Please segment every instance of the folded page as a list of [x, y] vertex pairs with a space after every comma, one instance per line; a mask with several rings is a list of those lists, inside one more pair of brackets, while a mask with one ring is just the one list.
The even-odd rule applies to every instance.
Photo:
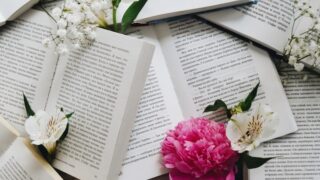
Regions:
[[62, 107], [68, 112], [75, 112], [70, 122], [69, 134], [63, 142], [58, 150], [57, 156], [53, 165], [59, 169], [78, 178], [85, 179], [113, 179], [119, 175], [122, 162], [126, 152], [129, 139], [136, 113], [139, 99], [141, 95], [153, 53], [153, 46], [137, 39], [102, 29], [98, 29], [96, 41], [90, 46], [78, 49], [72, 50], [65, 56], [60, 57], [52, 85], [46, 110], [50, 112], [55, 112], [58, 108]]
[[47, 162], [40, 157], [37, 153], [26, 145], [27, 142], [21, 138], [14, 141], [7, 151], [0, 157], [0, 179], [11, 180], [23, 179], [38, 180], [42, 179], [51, 180], [62, 180], [62, 179]]
[[[140, 99], [138, 110], [135, 121], [134, 127], [132, 130], [130, 141], [127, 154], [124, 160], [120, 178], [120, 180], [135, 179], [149, 179], [158, 176], [167, 172], [165, 168], [160, 164], [161, 156], [159, 152], [161, 142], [169, 129], [173, 128], [182, 118], [182, 112], [176, 95], [173, 86], [160, 45], [153, 27], [149, 26], [148, 27], [134, 28], [128, 30], [129, 35], [146, 41], [155, 45], [156, 48], [149, 71], [147, 80], [144, 89], [143, 94]], [[148, 167], [148, 171], [141, 173], [136, 173], [146, 167]]]
[[310, 77], [307, 81], [302, 80], [302, 74], [297, 72], [291, 67], [285, 67], [282, 70], [284, 85], [285, 90], [287, 95], [299, 129], [296, 133], [280, 138], [264, 144], [261, 148], [256, 151], [257, 155], [268, 157], [276, 157], [260, 168], [249, 170], [249, 179], [253, 180], [256, 179], [291, 179], [308, 180], [313, 179], [315, 180], [320, 178], [320, 152], [319, 154], [320, 146], [319, 140], [320, 134], [320, 124], [319, 120], [320, 116], [320, 79], [319, 75], [304, 72]]
[[[145, 23], [151, 21], [172, 17], [204, 11], [207, 11], [224, 7], [237, 5], [240, 4], [252, 2], [252, 0], [173, 0], [148, 0], [146, 4], [141, 11], [138, 16], [136, 20], [137, 22], [141, 22]], [[119, 7], [119, 19], [121, 19], [125, 11], [135, 0], [123, 0]]]
[[54, 23], [45, 13], [33, 10], [30, 10], [17, 20], [9, 23], [0, 29], [0, 88], [0, 113], [4, 118], [12, 123], [15, 128], [22, 132], [24, 131], [24, 122], [26, 118], [25, 108], [23, 102], [23, 93], [25, 93], [29, 100], [34, 110], [44, 109], [57, 60], [57, 56], [52, 49], [45, 48], [41, 43], [44, 38], [49, 36]]

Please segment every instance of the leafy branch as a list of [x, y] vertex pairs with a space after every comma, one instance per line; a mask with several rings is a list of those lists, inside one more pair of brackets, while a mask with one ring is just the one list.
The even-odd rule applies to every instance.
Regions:
[[220, 100], [216, 100], [213, 105], [210, 105], [205, 108], [204, 112], [214, 112], [220, 109], [222, 109], [225, 111], [228, 118], [229, 120], [233, 114], [236, 114], [241, 112], [248, 111], [251, 107], [252, 103], [254, 100], [257, 94], [259, 85], [260, 85], [260, 82], [259, 82], [248, 95], [245, 99], [246, 100], [242, 101], [232, 108], [228, 108], [228, 107], [224, 101], [219, 99]]

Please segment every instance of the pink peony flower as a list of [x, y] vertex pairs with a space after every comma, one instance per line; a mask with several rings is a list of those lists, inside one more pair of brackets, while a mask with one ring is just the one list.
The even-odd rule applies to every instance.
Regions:
[[[231, 149], [231, 144], [226, 135], [225, 125], [211, 121], [205, 118], [196, 118], [190, 120], [181, 122], [176, 126], [174, 130], [169, 131], [166, 138], [162, 143], [161, 152], [163, 156], [163, 162], [165, 167], [171, 170], [170, 175], [170, 179], [180, 179], [172, 177], [179, 177], [183, 179], [187, 179], [182, 176], [191, 176], [191, 179], [200, 178], [215, 180], [234, 179], [235, 164], [238, 159], [238, 154]], [[207, 178], [209, 174], [210, 178]]]

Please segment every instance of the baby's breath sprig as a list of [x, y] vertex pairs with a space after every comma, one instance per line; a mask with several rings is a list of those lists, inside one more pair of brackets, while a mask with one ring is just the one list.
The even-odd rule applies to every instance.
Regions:
[[[304, 1], [294, 0], [294, 6], [293, 6], [295, 17], [292, 28], [290, 37], [286, 46], [284, 50], [284, 59], [291, 65], [293, 65], [296, 71], [302, 71], [304, 68], [304, 63], [310, 64], [312, 68], [320, 68], [320, 18], [310, 4]], [[294, 34], [294, 30], [298, 21], [303, 18], [307, 18], [311, 20], [311, 24], [310, 28], [303, 32], [299, 34]]]
[[[122, 21], [119, 26], [117, 19], [117, 10], [122, 0], [65, 0], [60, 7], [55, 7], [51, 13], [46, 12], [57, 23], [57, 28], [55, 32], [50, 34], [51, 36], [43, 40], [43, 44], [45, 47], [54, 46], [57, 53], [61, 55], [68, 53], [68, 47], [72, 46], [73, 48], [86, 47], [94, 41], [96, 37], [96, 31], [98, 27], [101, 28], [115, 31], [124, 33], [126, 30], [133, 22], [148, 0], [137, 0], [132, 3], [125, 12], [122, 18]], [[45, 12], [47, 11], [43, 8]]]

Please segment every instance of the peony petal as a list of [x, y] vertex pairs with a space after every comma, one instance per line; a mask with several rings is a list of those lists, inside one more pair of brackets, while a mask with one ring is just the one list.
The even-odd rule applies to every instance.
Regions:
[[172, 180], [194, 180], [195, 178], [191, 175], [179, 172], [180, 171], [173, 170], [169, 172], [169, 179]]
[[225, 180], [226, 175], [235, 164], [238, 158], [238, 154], [231, 149], [230, 142], [226, 135], [225, 125], [221, 123], [221, 124], [209, 120], [205, 118], [193, 118], [188, 121], [181, 122], [176, 126], [174, 130], [170, 130], [162, 144], [161, 151], [163, 159], [163, 164], [171, 169], [170, 178], [173, 179], [184, 179], [188, 180], [188, 178], [202, 180], [202, 179], [215, 180]]
[[175, 165], [177, 169], [181, 172], [186, 173], [190, 173], [192, 169], [186, 162], [182, 161], [178, 162], [176, 162]]
[[231, 170], [227, 175], [225, 179], [226, 180], [235, 180], [235, 178], [236, 172], [234, 171], [236, 171], [235, 168], [232, 168]]

